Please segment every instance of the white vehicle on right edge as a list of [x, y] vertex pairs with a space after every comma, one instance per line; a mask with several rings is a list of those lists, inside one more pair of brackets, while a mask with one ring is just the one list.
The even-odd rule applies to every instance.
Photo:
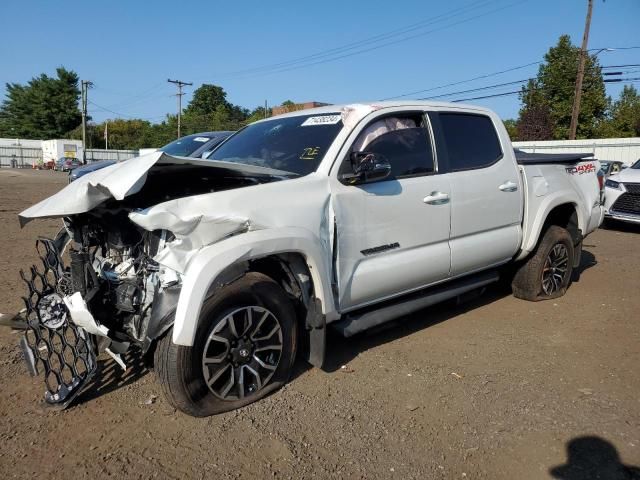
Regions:
[[640, 223], [640, 159], [629, 168], [625, 169], [618, 174], [607, 179], [605, 183], [605, 214], [606, 218], [632, 223]]

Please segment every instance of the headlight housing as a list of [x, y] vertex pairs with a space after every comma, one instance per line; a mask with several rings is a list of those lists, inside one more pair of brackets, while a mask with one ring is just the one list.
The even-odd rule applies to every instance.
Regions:
[[618, 190], [623, 190], [623, 189], [620, 182], [615, 181], [611, 179], [608, 179], [605, 181], [605, 185], [606, 187]]

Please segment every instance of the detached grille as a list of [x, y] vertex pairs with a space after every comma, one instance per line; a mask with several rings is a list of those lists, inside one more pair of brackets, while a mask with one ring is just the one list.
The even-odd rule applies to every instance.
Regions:
[[640, 195], [640, 183], [624, 183], [624, 185], [628, 193], [630, 193], [634, 195]]
[[[628, 191], [629, 192], [621, 194], [611, 208], [612, 211], [629, 214], [636, 214], [640, 215], [640, 184], [624, 184]], [[630, 193], [634, 191], [629, 187], [635, 187], [637, 193]]]

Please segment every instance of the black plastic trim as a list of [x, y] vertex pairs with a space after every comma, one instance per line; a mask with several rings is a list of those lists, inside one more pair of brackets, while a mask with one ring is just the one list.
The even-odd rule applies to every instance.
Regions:
[[330, 325], [343, 336], [348, 337], [412, 313], [427, 307], [458, 296], [462, 294], [498, 281], [499, 277], [498, 272], [494, 270], [468, 276], [417, 292], [370, 307], [349, 313], [341, 320]]

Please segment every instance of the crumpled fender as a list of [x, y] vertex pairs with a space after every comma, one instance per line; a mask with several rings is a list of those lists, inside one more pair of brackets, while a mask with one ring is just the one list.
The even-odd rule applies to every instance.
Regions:
[[[256, 229], [247, 218], [232, 215], [200, 213], [197, 209], [193, 214], [186, 209], [177, 208], [175, 212], [171, 207], [176, 207], [179, 202], [168, 202], [142, 212], [131, 212], [128, 217], [135, 223], [149, 231], [168, 227], [177, 239], [170, 242], [154, 257], [155, 261], [176, 271], [182, 273], [193, 255], [204, 246], [212, 244], [232, 235], [245, 232], [251, 228]], [[153, 215], [149, 215], [149, 211], [154, 211]]]
[[304, 256], [308, 265], [315, 288], [315, 296], [320, 300], [328, 322], [338, 318], [329, 282], [330, 276], [330, 258], [318, 237], [308, 230], [298, 227], [283, 227], [252, 231], [226, 239], [200, 249], [190, 260], [183, 278], [183, 283], [176, 311], [173, 332], [173, 342], [180, 345], [189, 346], [193, 345], [201, 308], [211, 286], [219, 275], [229, 266], [239, 262], [274, 254], [289, 252], [299, 253]]

